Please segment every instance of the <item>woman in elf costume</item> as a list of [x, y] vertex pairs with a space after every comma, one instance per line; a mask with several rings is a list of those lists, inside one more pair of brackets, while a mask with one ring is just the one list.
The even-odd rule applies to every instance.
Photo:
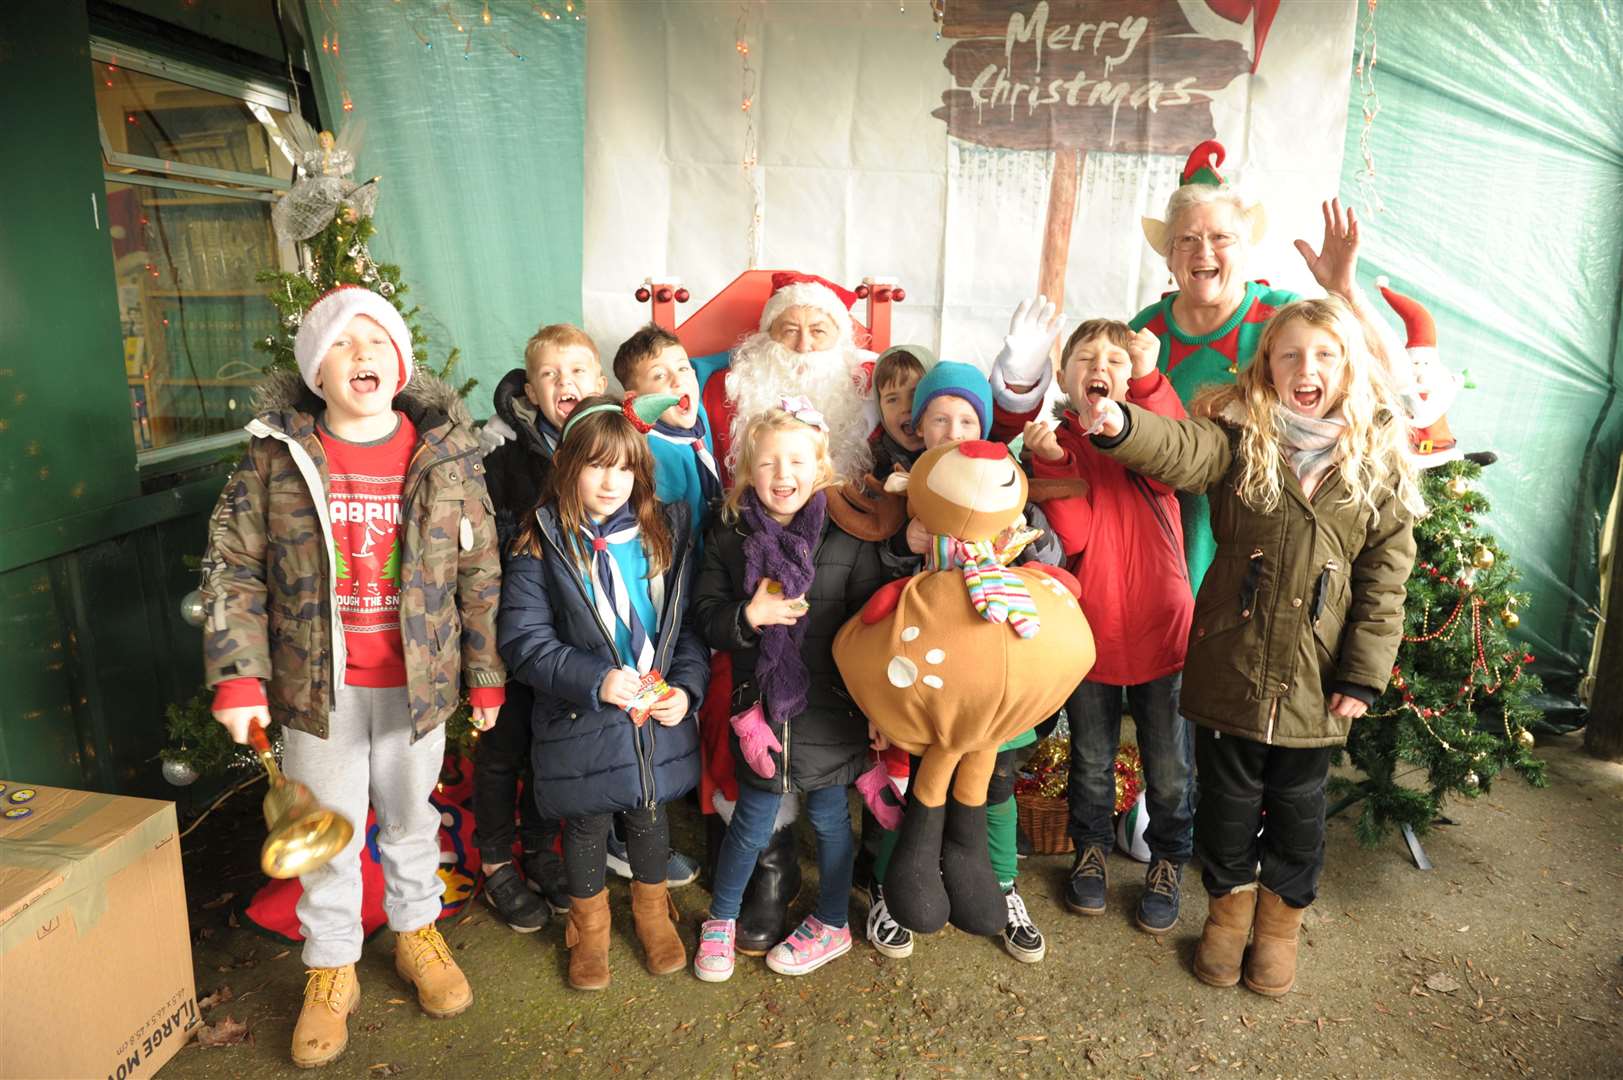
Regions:
[[[1232, 385], [1239, 368], [1253, 356], [1263, 325], [1282, 306], [1301, 298], [1296, 294], [1247, 277], [1248, 254], [1266, 232], [1266, 215], [1261, 202], [1248, 207], [1217, 171], [1226, 156], [1221, 144], [1212, 139], [1197, 146], [1186, 162], [1179, 187], [1169, 199], [1164, 220], [1142, 219], [1146, 240], [1165, 260], [1176, 287], [1140, 312], [1129, 324], [1134, 331], [1147, 328], [1161, 340], [1160, 366], [1185, 404], [1207, 386]], [[1321, 288], [1346, 300], [1361, 315], [1371, 312], [1355, 281], [1359, 235], [1356, 215], [1333, 200], [1323, 204], [1325, 232], [1318, 252], [1302, 239], [1295, 244]], [[1182, 500], [1184, 535], [1192, 589], [1196, 592], [1215, 552], [1206, 498], [1189, 496]]]

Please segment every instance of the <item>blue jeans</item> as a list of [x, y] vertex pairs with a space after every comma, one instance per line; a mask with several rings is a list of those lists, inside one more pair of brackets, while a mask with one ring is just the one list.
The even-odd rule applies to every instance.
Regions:
[[1115, 840], [1112, 825], [1115, 802], [1114, 761], [1119, 745], [1124, 693], [1134, 719], [1143, 766], [1149, 822], [1145, 836], [1153, 860], [1168, 859], [1181, 864], [1189, 859], [1193, 846], [1194, 794], [1192, 725], [1180, 714], [1181, 671], [1144, 684], [1125, 687], [1091, 682], [1082, 682], [1067, 703], [1071, 743], [1069, 775], [1069, 834], [1079, 849], [1094, 844], [1108, 850]]
[[[710, 912], [714, 919], [736, 919], [739, 913], [743, 894], [760, 854], [770, 842], [782, 794], [743, 784], [717, 860]], [[804, 807], [816, 836], [819, 873], [819, 892], [815, 916], [826, 925], [835, 929], [846, 926], [855, 850], [846, 786], [817, 789], [804, 794]]]

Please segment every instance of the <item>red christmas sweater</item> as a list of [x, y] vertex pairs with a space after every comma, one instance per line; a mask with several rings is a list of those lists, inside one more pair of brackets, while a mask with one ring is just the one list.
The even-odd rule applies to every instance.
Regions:
[[[1032, 456], [1033, 474], [1043, 478], [1081, 477], [1090, 486], [1086, 496], [1049, 500], [1042, 507], [1063, 545], [1070, 569], [1081, 585], [1081, 604], [1094, 636], [1098, 658], [1086, 681], [1123, 686], [1142, 684], [1183, 669], [1194, 603], [1186, 569], [1178, 500], [1174, 489], [1130, 471], [1092, 445], [1075, 413], [1068, 410], [1056, 436], [1067, 456], [1054, 463]], [[1158, 414], [1182, 420], [1186, 413], [1169, 380], [1158, 371], [1129, 382], [1127, 401]]]
[[[418, 440], [416, 430], [409, 418], [397, 412], [398, 426], [390, 437], [373, 443], [355, 443], [339, 438], [318, 424], [318, 435], [327, 458], [329, 518], [332, 530], [337, 578], [334, 590], [345, 635], [346, 659], [344, 683], [360, 687], [385, 688], [404, 686], [407, 681], [399, 619], [400, 520], [405, 474]], [[233, 679], [218, 685], [213, 708], [265, 704], [264, 689], [259, 679]], [[502, 699], [480, 691], [502, 688], [475, 688], [471, 693], [474, 705], [499, 705]]]

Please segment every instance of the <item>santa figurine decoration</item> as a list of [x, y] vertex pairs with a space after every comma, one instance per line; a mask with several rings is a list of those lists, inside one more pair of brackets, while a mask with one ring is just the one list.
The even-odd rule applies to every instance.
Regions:
[[1405, 350], [1412, 368], [1409, 385], [1399, 390], [1399, 397], [1409, 414], [1411, 457], [1417, 468], [1426, 469], [1463, 458], [1464, 454], [1451, 433], [1445, 417], [1463, 385], [1463, 379], [1443, 366], [1438, 355], [1435, 324], [1428, 310], [1414, 299], [1391, 289], [1384, 277], [1377, 280], [1377, 286], [1388, 304], [1404, 322], [1407, 338]]

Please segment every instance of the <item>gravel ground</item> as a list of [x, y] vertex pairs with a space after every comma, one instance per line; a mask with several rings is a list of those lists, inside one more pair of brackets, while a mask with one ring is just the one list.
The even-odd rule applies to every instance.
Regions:
[[[1182, 922], [1159, 940], [1134, 928], [1131, 918], [1143, 867], [1113, 854], [1108, 916], [1086, 920], [1066, 913], [1059, 900], [1069, 858], [1031, 858], [1022, 863], [1021, 889], [1049, 944], [1045, 963], [1019, 965], [993, 940], [950, 931], [919, 941], [913, 958], [894, 962], [860, 942], [847, 957], [802, 980], [777, 976], [749, 959], [730, 983], [713, 987], [684, 973], [656, 980], [641, 969], [624, 883], [613, 882], [613, 986], [600, 994], [568, 990], [560, 921], [528, 937], [512, 933], [479, 902], [443, 928], [478, 995], [472, 1010], [450, 1021], [430, 1021], [394, 973], [389, 933], [369, 943], [359, 969], [363, 997], [346, 1054], [325, 1072], [332, 1077], [809, 1076], [922, 1078], [942, 1076], [1583, 1077], [1623, 1076], [1623, 769], [1584, 756], [1577, 736], [1541, 738], [1552, 787], [1538, 792], [1506, 778], [1489, 794], [1448, 808], [1457, 825], [1437, 828], [1424, 840], [1435, 870], [1415, 871], [1397, 838], [1372, 851], [1358, 847], [1347, 818], [1331, 821], [1322, 896], [1306, 917], [1297, 990], [1281, 999], [1206, 987], [1189, 973], [1206, 903], [1195, 866], [1186, 873]], [[233, 1046], [188, 1046], [163, 1071], [168, 1079], [294, 1075], [287, 1048], [305, 976], [296, 951], [234, 926], [225, 892], [251, 893], [259, 832], [256, 799], [241, 796], [187, 838], [186, 860], [199, 997], [227, 988], [231, 1000], [204, 1009], [207, 1023], [245, 1022], [249, 1038]], [[697, 884], [676, 892], [690, 946], [708, 896]], [[697, 821], [677, 813], [676, 841], [688, 852], [702, 847]]]

